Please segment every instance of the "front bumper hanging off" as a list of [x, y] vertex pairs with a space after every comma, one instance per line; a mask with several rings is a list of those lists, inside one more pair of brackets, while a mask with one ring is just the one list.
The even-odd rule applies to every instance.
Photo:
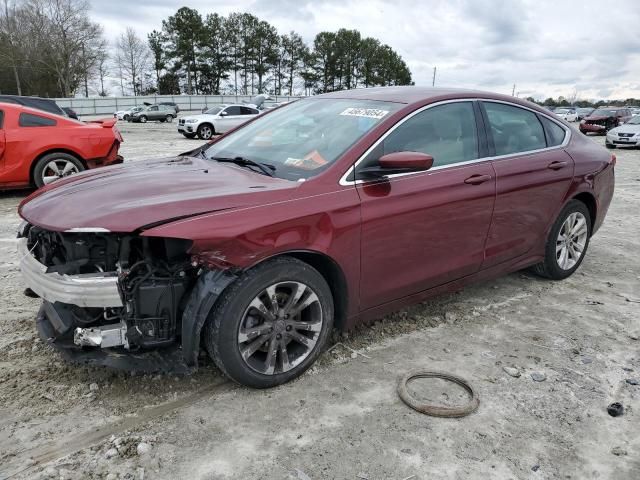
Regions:
[[104, 273], [100, 272], [93, 274], [66, 275], [53, 272], [47, 273], [48, 268], [37, 260], [28, 249], [27, 238], [18, 238], [18, 245], [19, 265], [27, 286], [43, 299], [50, 302], [58, 302], [76, 305], [80, 307], [122, 307], [123, 303], [118, 288], [118, 279], [116, 273]]

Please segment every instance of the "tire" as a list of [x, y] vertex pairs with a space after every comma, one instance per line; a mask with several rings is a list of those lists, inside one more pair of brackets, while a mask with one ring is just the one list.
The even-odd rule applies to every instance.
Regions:
[[[233, 381], [253, 388], [269, 388], [285, 383], [299, 376], [310, 367], [323, 350], [333, 326], [334, 304], [330, 289], [322, 275], [309, 265], [291, 257], [279, 257], [259, 265], [244, 273], [222, 293], [209, 315], [203, 337], [207, 351], [220, 370]], [[296, 311], [296, 307], [301, 309], [292, 320], [284, 312]], [[276, 309], [269, 299], [272, 292], [277, 296]], [[295, 297], [298, 290], [303, 292], [301, 296]], [[292, 299], [292, 308], [286, 309]], [[244, 358], [241, 349], [246, 353]]]
[[[592, 229], [590, 214], [585, 204], [577, 200], [570, 200], [560, 213], [550, 231], [545, 246], [545, 258], [543, 262], [534, 266], [533, 272], [543, 277], [555, 280], [560, 280], [568, 277], [576, 271], [585, 257], [588, 247]], [[565, 265], [563, 265], [562, 241], [560, 235], [564, 235], [566, 228], [571, 228], [570, 217], [578, 220], [573, 225], [573, 230], [580, 231], [581, 235], [571, 235], [573, 248], [564, 244], [567, 256]], [[584, 229], [578, 226], [581, 220], [584, 221]], [[572, 256], [571, 251], [575, 254], [579, 252], [579, 257]]]
[[148, 117], [144, 116], [145, 115], [139, 117], [139, 121], [142, 123], [146, 123], [148, 119], [146, 118]]
[[123, 116], [123, 120], [128, 121], [129, 121], [130, 116], [127, 114]]
[[605, 143], [605, 147], [609, 149], [615, 149], [616, 147], [616, 145], [608, 143]]
[[172, 122], [174, 117], [170, 114], [166, 116], [165, 119], [167, 123], [171, 123]]
[[34, 173], [33, 180], [35, 185], [39, 188], [60, 178], [84, 171], [86, 169], [80, 160], [70, 154], [59, 152], [54, 152], [44, 156], [38, 160], [34, 168]]
[[215, 130], [213, 126], [210, 124], [206, 123], [200, 125], [197, 130], [197, 135], [200, 139], [205, 140], [209, 140], [215, 134]]
[[196, 134], [192, 133], [183, 133], [184, 136], [189, 139], [192, 139], [196, 137]]

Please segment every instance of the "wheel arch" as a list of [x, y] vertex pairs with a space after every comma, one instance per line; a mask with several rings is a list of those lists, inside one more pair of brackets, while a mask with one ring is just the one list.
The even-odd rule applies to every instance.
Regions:
[[594, 195], [589, 192], [581, 192], [571, 197], [570, 201], [571, 200], [576, 200], [582, 202], [587, 208], [589, 212], [592, 226], [596, 224], [597, 214], [597, 202]]
[[83, 167], [88, 170], [88, 166], [86, 160], [80, 155], [76, 152], [72, 150], [64, 148], [51, 148], [53, 149], [46, 150], [35, 157], [32, 161], [30, 165], [29, 172], [29, 176], [30, 182], [33, 186], [35, 180], [34, 177], [35, 167], [39, 161], [43, 157], [52, 153], [64, 153], [72, 156], [82, 163]]
[[213, 122], [212, 122], [208, 120], [204, 120], [206, 121], [201, 122], [196, 129], [196, 133], [202, 126], [208, 126], [212, 128], [214, 135], [217, 131], [216, 128]]
[[263, 262], [282, 257], [291, 257], [301, 261], [309, 265], [318, 271], [323, 277], [327, 283], [331, 291], [334, 305], [334, 325], [337, 329], [342, 330], [346, 327], [347, 323], [348, 309], [348, 286], [345, 275], [342, 269], [336, 261], [326, 254], [318, 251], [310, 250], [292, 250], [290, 251], [280, 252], [276, 254], [262, 259], [248, 268], [253, 268]]

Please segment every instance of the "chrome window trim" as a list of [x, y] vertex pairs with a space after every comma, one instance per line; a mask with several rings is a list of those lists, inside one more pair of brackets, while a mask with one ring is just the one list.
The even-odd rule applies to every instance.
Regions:
[[[339, 185], [344, 186], [350, 186], [378, 181], [381, 179], [366, 180], [347, 180], [350, 174], [355, 172], [355, 168], [382, 142], [394, 131], [405, 122], [414, 116], [424, 111], [434, 107], [451, 103], [470, 102], [487, 102], [500, 103], [530, 111], [546, 118], [562, 128], [565, 132], [565, 137], [563, 141], [560, 145], [533, 150], [489, 157], [485, 157], [433, 167], [427, 171], [422, 171], [394, 174], [385, 176], [386, 180], [411, 175], [422, 174], [447, 168], [489, 161], [505, 159], [516, 156], [518, 157], [565, 148], [568, 144], [571, 138], [571, 130], [565, 125], [547, 114], [525, 106], [502, 100], [482, 98], [465, 98], [445, 100], [424, 106], [418, 109], [401, 119], [388, 130], [363, 153], [353, 165], [351, 165], [339, 180]], [[544, 125], [541, 126], [544, 132]]]

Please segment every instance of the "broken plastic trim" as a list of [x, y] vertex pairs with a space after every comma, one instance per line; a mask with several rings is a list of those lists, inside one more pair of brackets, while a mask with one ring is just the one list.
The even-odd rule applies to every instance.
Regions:
[[236, 279], [237, 275], [227, 270], [209, 270], [200, 275], [190, 294], [182, 316], [182, 350], [185, 362], [188, 366], [197, 367], [198, 357], [200, 346], [200, 334], [212, 308], [220, 295], [228, 285]]

